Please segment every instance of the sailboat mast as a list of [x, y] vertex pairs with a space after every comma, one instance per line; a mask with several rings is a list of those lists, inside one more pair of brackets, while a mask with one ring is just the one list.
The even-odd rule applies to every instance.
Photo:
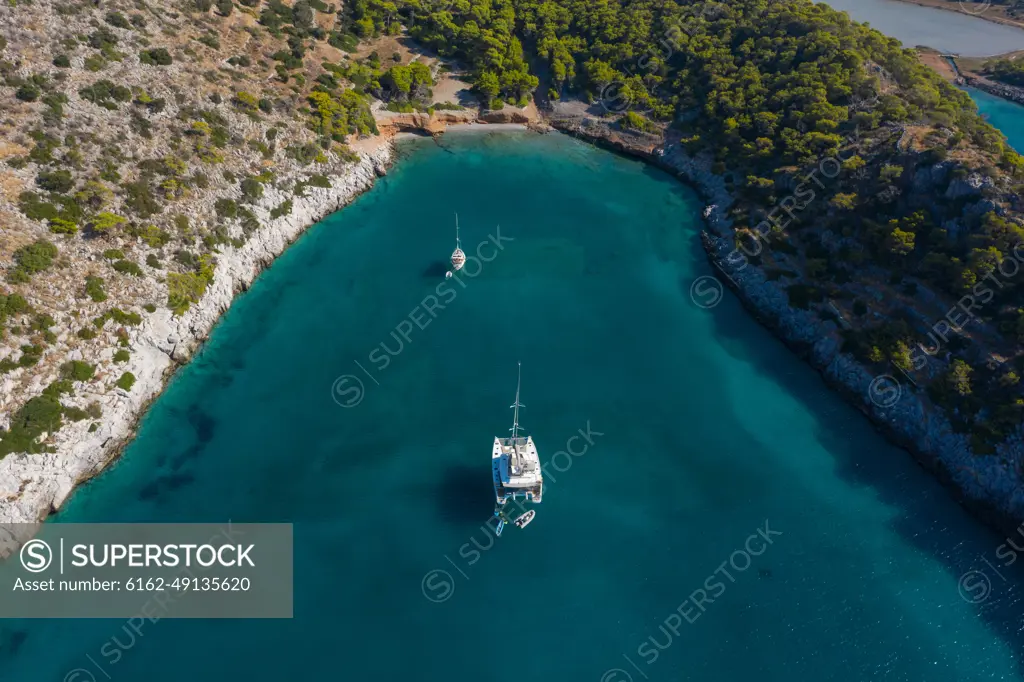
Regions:
[[456, 212], [455, 217], [456, 228], [457, 238], [457, 249], [461, 248], [461, 246], [459, 236], [459, 231], [458, 216]]
[[515, 402], [513, 406], [514, 410], [514, 424], [511, 430], [513, 439], [518, 438], [518, 430], [520, 429], [518, 421], [518, 411], [520, 407], [524, 407], [520, 403], [521, 373], [521, 361], [518, 365], [517, 391], [516, 392]]

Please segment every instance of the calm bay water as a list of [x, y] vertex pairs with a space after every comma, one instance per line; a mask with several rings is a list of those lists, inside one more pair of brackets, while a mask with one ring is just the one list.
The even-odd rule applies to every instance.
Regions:
[[[694, 277], [711, 273], [698, 243], [700, 200], [662, 173], [562, 136], [524, 133], [406, 141], [396, 169], [356, 203], [312, 228], [227, 313], [201, 356], [181, 372], [145, 418], [137, 440], [113, 468], [78, 492], [57, 521], [290, 521], [296, 523], [295, 616], [292, 621], [159, 621], [132, 637], [119, 621], [0, 623], [0, 679], [27, 682], [111, 680], [274, 682], [311, 679], [614, 682], [632, 680], [1018, 681], [1021, 619], [1014, 571], [1002, 568], [1006, 583], [985, 567], [1001, 541], [967, 516], [905, 452], [888, 445], [813, 372], [748, 316], [730, 294], [711, 310], [695, 306], [688, 293]], [[493, 541], [485, 524], [493, 507], [488, 459], [492, 438], [508, 429], [517, 360], [523, 361], [523, 419], [547, 463], [579, 429], [594, 431], [588, 452], [552, 474], [534, 524]], [[369, 357], [382, 342], [397, 350], [391, 332], [439, 284], [457, 210], [467, 252], [499, 231], [512, 241], [436, 315], [381, 372]], [[366, 390], [360, 404], [345, 410], [332, 399], [332, 383], [341, 374], [361, 375]], [[724, 591], [672, 622], [678, 635], [660, 625], [717, 572]], [[987, 570], [992, 591], [982, 603], [965, 602], [957, 581], [970, 569]], [[441, 604], [424, 597], [424, 575], [448, 571], [454, 592]]]
[[899, 40], [907, 47], [926, 46], [945, 52], [959, 54], [966, 57], [991, 56], [1024, 49], [1024, 31], [1016, 28], [991, 22], [968, 14], [892, 0], [818, 0], [838, 10], [845, 11], [856, 21], [869, 23], [873, 27]]
[[1024, 153], [1024, 106], [973, 88], [965, 88], [978, 105], [979, 111], [991, 124], [997, 128], [1006, 136], [1009, 143], [1020, 153]]

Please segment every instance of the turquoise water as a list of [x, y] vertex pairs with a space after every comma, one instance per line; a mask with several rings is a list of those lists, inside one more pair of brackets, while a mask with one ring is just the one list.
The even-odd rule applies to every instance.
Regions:
[[[4, 622], [1, 626], [0, 679], [20, 682], [369, 680], [621, 682], [628, 679], [711, 681], [1019, 680], [1020, 616], [1013, 570], [987, 570], [1001, 540], [970, 519], [904, 451], [889, 446], [806, 366], [749, 317], [730, 294], [710, 310], [695, 306], [688, 293], [695, 277], [711, 274], [698, 241], [700, 201], [687, 189], [659, 172], [562, 136], [523, 133], [408, 141], [394, 170], [356, 203], [312, 228], [227, 313], [201, 356], [178, 375], [144, 420], [138, 438], [113, 468], [75, 494], [59, 521], [291, 521], [296, 524], [295, 617], [289, 621], [158, 621], [132, 638], [121, 621]], [[523, 361], [523, 420], [550, 464], [544, 502], [527, 530], [510, 529], [495, 543], [486, 525], [492, 506], [488, 460], [492, 439], [510, 426], [516, 360]], [[439, 284], [452, 243], [452, 213], [457, 211], [469, 253], [500, 225], [505, 247], [453, 296], [398, 352], [394, 331]], [[992, 594], [976, 605], [961, 599], [958, 580], [969, 569], [988, 571]], [[358, 375], [366, 389], [359, 404], [343, 409], [331, 395], [336, 378]], [[569, 464], [551, 457], [589, 423], [592, 445]], [[395, 355], [384, 370], [370, 358], [383, 342]]]
[[1009, 143], [1020, 153], [1024, 153], [1024, 106], [973, 88], [966, 88], [966, 90], [977, 103], [980, 113], [1006, 136]]

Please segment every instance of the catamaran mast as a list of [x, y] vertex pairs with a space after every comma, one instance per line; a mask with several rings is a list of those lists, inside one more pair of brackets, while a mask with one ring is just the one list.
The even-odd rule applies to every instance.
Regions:
[[513, 426], [510, 430], [512, 433], [512, 438], [514, 439], [518, 437], [518, 432], [520, 428], [518, 420], [518, 411], [520, 407], [524, 407], [520, 402], [521, 370], [521, 361], [518, 364], [518, 371], [517, 388], [515, 402], [511, 407], [514, 409], [514, 422]]

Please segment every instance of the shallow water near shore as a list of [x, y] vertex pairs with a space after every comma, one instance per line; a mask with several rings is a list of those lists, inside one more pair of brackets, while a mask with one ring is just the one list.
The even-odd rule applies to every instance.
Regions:
[[[711, 273], [699, 244], [701, 202], [690, 190], [660, 172], [558, 134], [506, 133], [403, 140], [396, 168], [354, 204], [313, 227], [227, 313], [201, 355], [178, 375], [141, 424], [139, 436], [113, 468], [77, 492], [56, 521], [288, 521], [296, 523], [295, 616], [292, 621], [159, 621], [131, 637], [121, 621], [3, 622], [0, 678], [27, 682], [64, 680], [76, 668], [99, 680], [279, 682], [300, 679], [622, 682], [626, 680], [1019, 680], [1020, 617], [1014, 568], [988, 569], [1001, 540], [970, 518], [904, 451], [890, 446], [810, 369], [748, 316], [729, 293], [709, 310], [696, 306], [688, 293], [694, 278]], [[493, 503], [488, 460], [492, 439], [510, 427], [517, 362], [523, 362], [523, 422], [537, 442], [550, 477], [534, 523], [493, 540], [486, 525]], [[443, 281], [457, 211], [465, 250], [493, 259], [471, 270], [423, 329], [414, 325], [400, 352], [393, 331], [406, 319], [424, 319], [421, 304]], [[569, 460], [553, 458], [581, 428], [591, 436], [585, 453]], [[356, 405], [350, 392], [331, 393], [341, 375], [359, 377], [365, 391]], [[976, 581], [957, 584], [969, 570], [986, 572], [991, 592], [977, 601]], [[116, 636], [118, 660], [101, 653]], [[380, 369], [381, 348], [396, 354]]]

